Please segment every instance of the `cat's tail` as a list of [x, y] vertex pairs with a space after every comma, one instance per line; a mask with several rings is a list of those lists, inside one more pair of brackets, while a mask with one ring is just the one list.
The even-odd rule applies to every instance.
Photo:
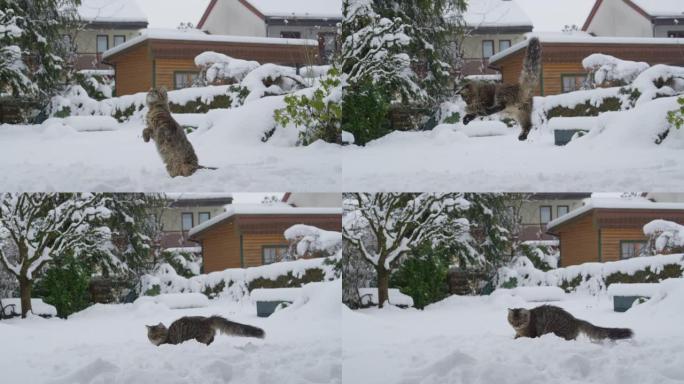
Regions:
[[215, 331], [219, 331], [224, 334], [246, 337], [265, 338], [265, 333], [263, 329], [249, 325], [233, 322], [226, 319], [220, 316], [213, 316], [209, 318], [212, 327]]
[[580, 331], [587, 335], [587, 336], [593, 340], [612, 339], [610, 340], [627, 339], [633, 337], [633, 330], [626, 328], [606, 328], [595, 326], [587, 321], [579, 320], [580, 324], [579, 327]]

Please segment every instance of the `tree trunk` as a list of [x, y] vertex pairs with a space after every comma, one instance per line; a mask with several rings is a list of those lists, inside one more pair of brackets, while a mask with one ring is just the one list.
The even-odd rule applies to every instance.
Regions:
[[389, 272], [384, 268], [377, 268], [378, 292], [378, 304], [379, 308], [383, 308], [384, 303], [388, 300], [389, 278]]
[[20, 290], [21, 304], [21, 317], [26, 318], [27, 313], [32, 310], [31, 305], [31, 301], [32, 281], [25, 276], [21, 276], [19, 279]]

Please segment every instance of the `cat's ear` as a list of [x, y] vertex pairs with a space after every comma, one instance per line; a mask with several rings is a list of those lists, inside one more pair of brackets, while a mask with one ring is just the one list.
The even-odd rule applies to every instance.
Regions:
[[147, 329], [149, 329], [153, 328], [153, 326], [147, 325], [145, 325]]
[[158, 325], [160, 327], [164, 327], [164, 325], [161, 321]]

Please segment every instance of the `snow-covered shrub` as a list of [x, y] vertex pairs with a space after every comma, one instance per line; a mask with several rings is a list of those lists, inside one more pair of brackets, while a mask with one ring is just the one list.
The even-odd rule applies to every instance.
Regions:
[[82, 70], [76, 73], [75, 78], [76, 82], [85, 90], [90, 97], [98, 101], [112, 97], [114, 93], [115, 79], [113, 70]]
[[523, 256], [516, 258], [509, 266], [500, 268], [498, 272], [497, 281], [497, 287], [513, 288], [517, 286], [558, 286], [567, 292], [580, 291], [596, 294], [603, 292], [612, 283], [654, 283], [670, 278], [678, 278], [684, 276], [684, 254], [673, 254], [671, 255], [663, 255], [640, 257], [612, 262], [599, 263], [594, 262], [554, 269], [545, 272], [536, 268], [528, 258]]
[[622, 60], [612, 56], [598, 53], [589, 56], [584, 59], [582, 63], [584, 68], [591, 73], [594, 86], [600, 86], [604, 85], [615, 86], [620, 86], [632, 83], [639, 75], [651, 66], [647, 63]]
[[330, 257], [338, 253], [342, 248], [342, 235], [340, 232], [323, 230], [309, 225], [298, 224], [287, 229], [284, 233], [284, 237], [288, 240], [289, 244], [288, 254], [295, 259], [303, 258]]
[[678, 101], [680, 108], [676, 110], [668, 112], [668, 119], [669, 123], [679, 129], [684, 125], [684, 97], [679, 97]]
[[195, 59], [195, 65], [200, 68], [199, 83], [204, 86], [209, 85], [226, 85], [240, 83], [248, 73], [254, 70], [260, 66], [259, 62], [236, 59], [220, 53], [209, 51], [198, 55]]
[[663, 220], [654, 220], [644, 226], [644, 234], [649, 238], [648, 249], [651, 253], [656, 254], [684, 253], [684, 226], [674, 222]]
[[557, 268], [560, 255], [558, 247], [558, 242], [552, 242], [531, 241], [520, 244], [518, 252], [531, 261], [536, 268], [545, 271]]
[[202, 293], [211, 298], [218, 296], [227, 297], [238, 302], [248, 296], [253, 289], [260, 288], [286, 288], [299, 287], [307, 283], [313, 282], [330, 281], [336, 278], [334, 268], [330, 263], [329, 258], [318, 258], [285, 262], [281, 262], [262, 266], [243, 269], [229, 269], [187, 278], [178, 275], [172, 266], [166, 263], [159, 266], [155, 273], [143, 276], [142, 280], [141, 293], [146, 295], [193, 292]]
[[318, 140], [341, 144], [342, 94], [343, 81], [337, 69], [331, 68], [326, 77], [320, 80], [319, 85], [308, 92], [285, 96], [286, 107], [275, 111], [276, 129], [293, 125], [299, 129], [299, 144], [308, 145]]
[[165, 249], [162, 253], [162, 257], [164, 261], [172, 266], [177, 273], [181, 276], [188, 278], [199, 275], [201, 272], [202, 265], [201, 252], [201, 248], [173, 248]]

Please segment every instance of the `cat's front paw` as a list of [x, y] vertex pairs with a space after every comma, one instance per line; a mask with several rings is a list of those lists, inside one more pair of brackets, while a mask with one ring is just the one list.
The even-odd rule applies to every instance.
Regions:
[[143, 129], [143, 139], [146, 143], [150, 141], [151, 137], [151, 131], [149, 129], [145, 129], [144, 131]]

